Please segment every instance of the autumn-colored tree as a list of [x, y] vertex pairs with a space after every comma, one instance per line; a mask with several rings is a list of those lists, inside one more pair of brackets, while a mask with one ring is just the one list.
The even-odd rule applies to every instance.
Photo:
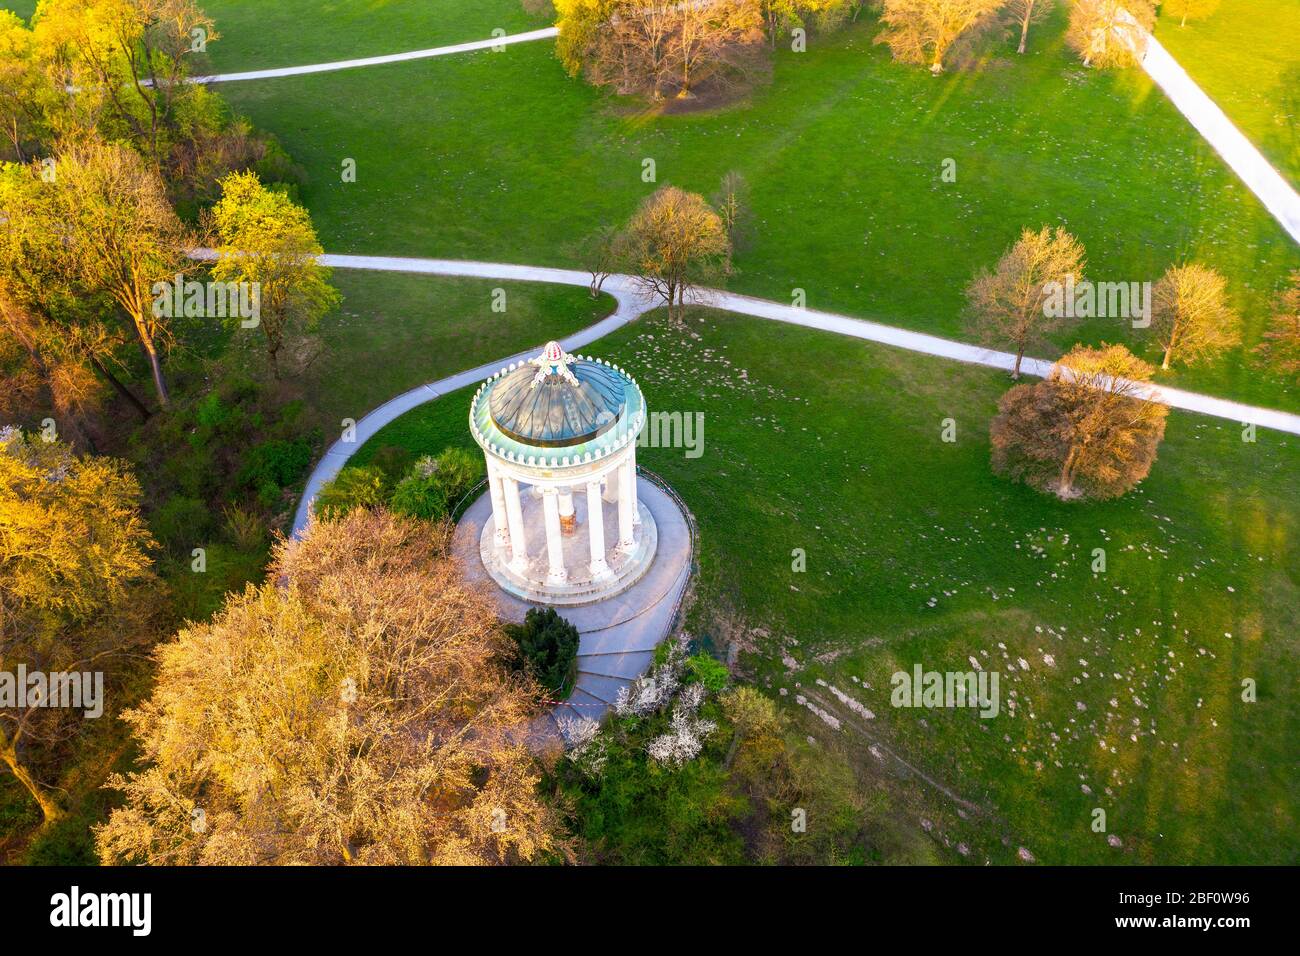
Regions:
[[153, 864], [460, 864], [507, 863], [569, 854], [558, 813], [538, 795], [539, 766], [525, 744], [529, 722], [539, 710], [539, 691], [506, 666], [510, 648], [488, 596], [465, 583], [459, 565], [448, 554], [450, 526], [359, 510], [338, 523], [312, 523], [302, 540], [278, 545], [267, 583], [231, 597], [210, 623], [191, 625], [157, 650], [158, 670], [153, 698], [126, 716], [141, 746], [143, 770], [109, 781], [127, 801], [95, 833], [102, 859]]
[[1044, 226], [1036, 232], [1026, 228], [991, 271], [986, 270], [975, 277], [966, 289], [968, 324], [969, 331], [986, 345], [1014, 347], [1016, 358], [1011, 377], [1018, 379], [1023, 355], [1029, 346], [1043, 342], [1047, 334], [1061, 327], [1064, 318], [1046, 307], [1051, 285], [1064, 283], [1069, 275], [1080, 281], [1085, 263], [1084, 249], [1077, 239], [1063, 229]]
[[[21, 665], [31, 672], [105, 671], [114, 659], [150, 638], [148, 620], [156, 585], [151, 579], [148, 551], [154, 544], [139, 513], [140, 487], [126, 464], [115, 459], [77, 455], [63, 442], [30, 439], [15, 428], [0, 429], [0, 670], [13, 675]], [[40, 807], [47, 823], [62, 815], [61, 803], [39, 779], [36, 765], [75, 730], [80, 715], [63, 709], [37, 706], [31, 701], [23, 706], [0, 706], [0, 760], [20, 781]]]
[[1030, 25], [1039, 22], [1049, 15], [1055, 4], [1055, 0], [1008, 0], [1006, 7], [1006, 14], [1020, 31], [1017, 53], [1025, 54]]
[[1170, 267], [1153, 289], [1150, 333], [1163, 351], [1161, 369], [1169, 369], [1175, 356], [1188, 365], [1211, 358], [1239, 344], [1241, 339], [1241, 319], [1227, 302], [1226, 280], [1213, 269], [1193, 263]]
[[700, 85], [728, 86], [748, 75], [755, 61], [755, 50], [762, 38], [762, 15], [755, 0], [716, 0], [682, 3], [675, 0], [557, 0], [559, 35], [556, 51], [572, 76], [583, 72], [597, 85], [613, 85], [620, 93], [645, 95], [657, 100], [669, 95], [690, 96]]
[[222, 196], [212, 213], [220, 244], [211, 274], [216, 281], [247, 283], [256, 290], [260, 313], [257, 319], [265, 340], [273, 375], [280, 377], [279, 353], [288, 332], [295, 327], [314, 328], [319, 319], [340, 302], [340, 295], [329, 283], [330, 270], [317, 260], [323, 253], [307, 210], [292, 201], [285, 193], [263, 187], [255, 173], [232, 173], [221, 182]]
[[876, 38], [875, 42], [887, 44], [897, 61], [927, 65], [936, 76], [943, 71], [945, 58], [958, 41], [969, 42], [996, 22], [998, 11], [1006, 0], [884, 0], [880, 19], [885, 28]]
[[118, 145], [91, 142], [66, 148], [56, 156], [61, 215], [64, 224], [67, 259], [83, 287], [109, 296], [128, 318], [150, 368], [159, 403], [166, 408], [170, 401], [159, 352], [170, 336], [171, 326], [166, 310], [155, 308], [154, 285], [195, 269], [188, 255], [192, 240], [168, 201], [162, 179], [131, 150]]
[[666, 185], [644, 200], [632, 218], [625, 232], [625, 254], [629, 267], [649, 294], [660, 296], [668, 307], [670, 317], [679, 318], [688, 292], [702, 282], [725, 275], [729, 269], [730, 243], [723, 221], [701, 196]]
[[1179, 26], [1186, 26], [1188, 19], [1199, 20], [1207, 18], [1212, 15], [1218, 10], [1221, 0], [1162, 0], [1160, 7], [1161, 15], [1179, 19]]
[[206, 51], [206, 44], [219, 38], [213, 23], [192, 0], [41, 0], [32, 21], [37, 47], [54, 83], [65, 95], [64, 121], [84, 130], [94, 130], [105, 139], [129, 141], [159, 172], [165, 168], [171, 147], [193, 131], [185, 129], [200, 114], [193, 105], [208, 95], [202, 87], [187, 83], [191, 62]]
[[1163, 435], [1168, 408], [1146, 394], [1153, 368], [1117, 344], [1092, 348], [1079, 345], [1061, 359], [1045, 381], [1014, 387], [1004, 395], [990, 429], [993, 471], [1067, 500], [1079, 498], [1103, 499], [1120, 496], [1148, 475]]
[[1300, 269], [1291, 273], [1288, 287], [1279, 295], [1276, 307], [1262, 341], [1255, 350], [1267, 363], [1281, 372], [1291, 375], [1300, 375]]
[[1081, 58], [1085, 66], [1095, 66], [1099, 68], [1126, 67], [1139, 63], [1145, 54], [1149, 32], [1155, 20], [1155, 0], [1075, 0], [1070, 15], [1065, 41]]

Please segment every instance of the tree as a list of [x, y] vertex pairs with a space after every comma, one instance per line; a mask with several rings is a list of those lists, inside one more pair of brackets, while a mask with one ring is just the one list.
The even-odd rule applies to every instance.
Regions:
[[1292, 375], [1300, 374], [1300, 270], [1291, 272], [1288, 288], [1279, 295], [1275, 311], [1263, 336], [1263, 340], [1254, 351], [1280, 372]]
[[65, 247], [68, 259], [83, 287], [109, 296], [129, 319], [148, 363], [160, 405], [167, 407], [170, 401], [159, 349], [168, 341], [171, 329], [166, 311], [155, 308], [154, 284], [169, 281], [196, 268], [188, 256], [191, 239], [168, 201], [162, 180], [133, 151], [117, 145], [92, 142], [69, 147], [57, 154], [56, 165], [62, 216], [66, 231]]
[[586, 271], [590, 273], [589, 292], [593, 299], [599, 297], [605, 280], [620, 269], [624, 258], [624, 239], [620, 230], [612, 226], [603, 226], [584, 237], [572, 247], [572, 253]]
[[1064, 282], [1068, 275], [1080, 280], [1084, 266], [1084, 248], [1074, 237], [1062, 229], [1043, 226], [1037, 233], [1025, 228], [1016, 243], [1002, 256], [994, 270], [981, 272], [968, 286], [966, 292], [969, 330], [981, 341], [994, 346], [1009, 345], [1015, 349], [1016, 357], [1011, 377], [1018, 379], [1024, 351], [1031, 345], [1042, 342], [1046, 334], [1059, 328], [1064, 318], [1050, 315], [1045, 305], [1051, 284]]
[[713, 204], [719, 215], [734, 249], [738, 242], [738, 237], [749, 215], [749, 186], [743, 175], [739, 171], [733, 170], [724, 175], [718, 191], [713, 198]]
[[1004, 394], [990, 431], [993, 471], [1068, 500], [1079, 498], [1103, 499], [1120, 496], [1148, 475], [1163, 435], [1168, 409], [1145, 394], [1152, 367], [1118, 345], [1094, 348], [1078, 345], [1059, 361], [1046, 381], [1018, 386]]
[[1226, 280], [1214, 270], [1194, 263], [1169, 268], [1154, 287], [1150, 333], [1163, 351], [1161, 368], [1167, 370], [1176, 355], [1189, 365], [1210, 358], [1241, 343], [1240, 318], [1227, 302]]
[[254, 173], [231, 173], [221, 183], [222, 197], [212, 212], [220, 243], [212, 275], [218, 281], [247, 283], [259, 291], [257, 300], [260, 304], [259, 326], [263, 333], [274, 377], [280, 379], [279, 352], [290, 329], [297, 327], [314, 328], [320, 318], [340, 303], [340, 294], [327, 282], [331, 271], [317, 261], [323, 250], [316, 236], [309, 213], [282, 192], [265, 188]]
[[200, 86], [187, 82], [191, 61], [204, 52], [207, 43], [219, 38], [213, 23], [192, 0], [42, 0], [33, 18], [33, 30], [40, 53], [59, 89], [64, 91], [67, 117], [83, 130], [94, 130], [107, 139], [129, 141], [159, 173], [165, 169], [171, 147], [195, 132], [189, 127], [200, 113], [193, 106], [209, 94]]
[[1217, 11], [1220, 5], [1220, 0], [1162, 0], [1160, 10], [1162, 16], [1176, 17], [1180, 18], [1180, 27], [1185, 27], [1189, 19], [1199, 20], [1207, 18]]
[[96, 832], [97, 847], [106, 863], [287, 865], [508, 863], [570, 854], [557, 812], [538, 796], [539, 768], [525, 744], [528, 725], [538, 711], [538, 688], [509, 670], [510, 647], [487, 595], [466, 586], [449, 552], [450, 526], [407, 520], [386, 513], [359, 512], [336, 524], [312, 522], [302, 540], [277, 546], [267, 583], [231, 597], [210, 623], [191, 625], [158, 649], [156, 688], [150, 701], [126, 716], [142, 749], [143, 770], [109, 780], [126, 801]]
[[1007, 13], [1020, 28], [1020, 36], [1017, 52], [1021, 54], [1025, 53], [1030, 25], [1041, 21], [1049, 15], [1054, 6], [1055, 0], [1008, 0], [1006, 8]]
[[886, 27], [874, 42], [887, 44], [896, 60], [909, 63], [928, 64], [932, 73], [937, 75], [943, 71], [945, 57], [959, 40], [968, 42], [996, 21], [996, 14], [1006, 0], [884, 0], [881, 21]]
[[[0, 429], [0, 671], [13, 675], [21, 665], [30, 672], [103, 671], [107, 664], [147, 639], [155, 584], [147, 551], [155, 545], [139, 513], [140, 487], [126, 464], [115, 459], [77, 455], [63, 442], [32, 441], [15, 428]], [[75, 714], [64, 708], [0, 705], [0, 759], [39, 804], [47, 824], [62, 815], [62, 807], [37, 777], [35, 744], [48, 751], [76, 731]]]
[[90, 447], [85, 420], [100, 400], [100, 390], [93, 377], [96, 373], [131, 403], [144, 420], [149, 412], [113, 371], [123, 338], [116, 325], [104, 320], [105, 304], [74, 281], [77, 265], [69, 260], [58, 187], [41, 177], [42, 166], [0, 165], [0, 319], [9, 336], [20, 344], [59, 417]]
[[1074, 0], [1066, 35], [1066, 43], [1079, 54], [1085, 66], [1095, 66], [1100, 68], [1125, 67], [1138, 64], [1145, 54], [1149, 31], [1155, 20], [1154, 0]]
[[49, 135], [44, 108], [49, 89], [36, 54], [36, 39], [21, 18], [7, 10], [0, 10], [0, 123], [8, 140], [15, 161], [26, 162], [34, 145]]
[[686, 98], [704, 84], [725, 88], [750, 74], [762, 36], [762, 14], [754, 0], [715, 0], [683, 3], [676, 0], [558, 0], [560, 34], [556, 51], [572, 76], [584, 72], [594, 84], [614, 86], [620, 93], [646, 95], [657, 101], [670, 94]]
[[687, 292], [700, 283], [727, 274], [731, 245], [722, 220], [701, 196], [666, 185], [644, 200], [630, 221], [626, 231], [626, 253], [629, 264], [648, 293], [662, 297], [672, 317], [680, 318]]

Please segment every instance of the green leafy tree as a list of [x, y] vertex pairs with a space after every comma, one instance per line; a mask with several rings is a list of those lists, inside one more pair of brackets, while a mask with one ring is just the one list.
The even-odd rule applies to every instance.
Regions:
[[264, 187], [254, 173], [232, 173], [221, 182], [222, 197], [212, 213], [220, 244], [212, 273], [217, 281], [248, 283], [258, 291], [256, 300], [260, 305], [259, 323], [274, 376], [280, 378], [279, 355], [287, 334], [295, 327], [313, 329], [320, 318], [340, 303], [340, 295], [328, 282], [330, 271], [317, 260], [323, 252], [307, 211], [281, 192]]

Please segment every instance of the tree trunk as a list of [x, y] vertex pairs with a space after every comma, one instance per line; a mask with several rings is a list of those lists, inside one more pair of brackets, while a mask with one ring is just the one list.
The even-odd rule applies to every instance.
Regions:
[[1058, 488], [1058, 496], [1063, 499], [1071, 497], [1073, 492], [1073, 473], [1077, 456], [1077, 449], [1071, 449], [1066, 458], [1061, 471]]
[[1030, 24], [1030, 20], [1032, 13], [1033, 6], [1031, 3], [1027, 8], [1022, 23], [1022, 30], [1018, 50], [1019, 55], [1025, 53], [1026, 49], [1027, 36]]
[[1013, 380], [1018, 380], [1020, 377], [1020, 373], [1024, 350], [1024, 346], [1020, 345], [1017, 350], [1014, 364], [1012, 372], [1012, 376]]
[[1161, 368], [1167, 371], [1170, 367], [1171, 356], [1173, 349], [1172, 343], [1164, 352]]
[[172, 404], [172, 397], [166, 389], [166, 382], [162, 376], [162, 363], [159, 357], [159, 351], [153, 347], [153, 342], [147, 342], [144, 346], [144, 353], [149, 361], [149, 375], [153, 375], [153, 387], [159, 395], [159, 405], [164, 409]]
[[146, 406], [126, 387], [101, 361], [95, 354], [87, 354], [92, 365], [100, 374], [106, 378], [117, 393], [132, 405], [140, 416], [142, 422], [147, 421], [151, 414]]
[[54, 800], [50, 798], [31, 774], [21, 763], [13, 746], [9, 745], [0, 750], [0, 758], [39, 805], [44, 818], [43, 827], [47, 827], [56, 821], [63, 815], [63, 811]]

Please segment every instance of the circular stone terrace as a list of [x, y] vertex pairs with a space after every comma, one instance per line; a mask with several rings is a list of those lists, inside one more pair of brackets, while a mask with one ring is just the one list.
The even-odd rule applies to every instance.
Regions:
[[567, 718], [601, 719], [624, 688], [649, 667], [655, 646], [671, 631], [691, 571], [692, 535], [684, 508], [668, 489], [637, 473], [636, 448], [647, 419], [645, 399], [634, 378], [618, 366], [590, 356], [573, 356], [551, 341], [539, 356], [501, 368], [477, 389], [469, 411], [470, 430], [486, 457], [489, 489], [461, 515], [452, 545], [471, 581], [492, 582], [491, 592], [503, 618], [521, 622], [530, 606], [557, 606], [580, 631], [577, 684], [568, 702], [560, 702], [538, 730], [549, 735]]

